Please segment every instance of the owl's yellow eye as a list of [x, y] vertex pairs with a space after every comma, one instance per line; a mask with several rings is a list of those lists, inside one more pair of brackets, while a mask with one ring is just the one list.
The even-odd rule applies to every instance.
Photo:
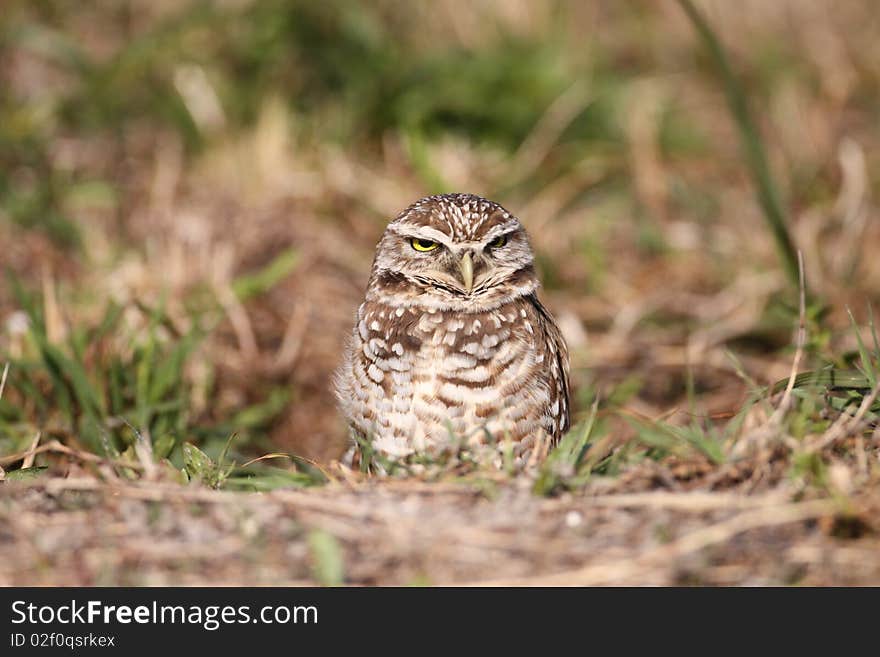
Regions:
[[507, 242], [507, 236], [503, 235], [496, 238], [490, 242], [488, 246], [494, 249], [503, 247]]
[[432, 241], [419, 238], [412, 238], [410, 241], [411, 246], [417, 251], [424, 252], [431, 251], [439, 247], [439, 243]]

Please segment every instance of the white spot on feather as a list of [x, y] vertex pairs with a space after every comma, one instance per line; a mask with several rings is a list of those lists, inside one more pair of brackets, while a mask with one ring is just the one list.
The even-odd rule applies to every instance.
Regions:
[[384, 377], [384, 373], [374, 364], [371, 364], [368, 370], [368, 375], [371, 379], [377, 383], [381, 383]]

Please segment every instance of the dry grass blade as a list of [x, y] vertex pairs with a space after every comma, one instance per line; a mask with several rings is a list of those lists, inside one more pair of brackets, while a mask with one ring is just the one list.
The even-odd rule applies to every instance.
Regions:
[[657, 491], [639, 494], [621, 494], [603, 495], [590, 498], [589, 503], [594, 506], [627, 508], [636, 507], [647, 507], [659, 509], [678, 509], [692, 511], [727, 510], [750, 509], [784, 504], [787, 500], [787, 495], [778, 493], [772, 493], [762, 496], [746, 496], [722, 493], [702, 493], [698, 492], [678, 493]]
[[0, 378], [0, 400], [2, 400], [3, 395], [9, 371], [10, 366], [9, 362], [5, 362], [4, 369], [2, 375]]
[[858, 142], [850, 138], [844, 138], [841, 142], [838, 155], [843, 181], [838, 199], [835, 204], [835, 212], [840, 216], [846, 242], [841, 248], [835, 249], [835, 263], [839, 274], [849, 281], [856, 272], [863, 254], [857, 243], [864, 238], [870, 214], [867, 209], [869, 203], [870, 189], [868, 181], [868, 172], [864, 150]]
[[[0, 457], [0, 465], [8, 465], [24, 459], [22, 467], [30, 467], [33, 463], [33, 458], [37, 455], [48, 452], [63, 454], [84, 462], [128, 468], [137, 471], [143, 471], [143, 465], [134, 462], [117, 459], [108, 459], [85, 451], [74, 449], [55, 440], [38, 446], [40, 434], [38, 433], [29, 449], [24, 451]], [[29, 460], [31, 465], [25, 465]]]
[[274, 356], [270, 366], [271, 370], [277, 372], [285, 372], [291, 370], [300, 354], [304, 339], [310, 325], [308, 319], [312, 311], [311, 307], [308, 302], [296, 304], [285, 330], [281, 345]]
[[796, 349], [792, 364], [790, 375], [780, 404], [770, 419], [770, 424], [778, 424], [789, 409], [791, 402], [791, 397], [804, 353], [807, 338], [806, 325], [806, 290], [803, 255], [801, 251], [798, 251], [797, 258], [799, 289], [799, 308], [798, 325], [796, 339]]
[[31, 444], [24, 457], [22, 464], [22, 469], [32, 468], [37, 450], [43, 432], [38, 431], [32, 440]]
[[282, 453], [274, 453], [260, 456], [250, 460], [241, 465], [240, 467], [244, 468], [249, 466], [255, 463], [266, 460], [283, 458], [290, 459], [291, 457], [290, 455]]
[[[799, 296], [799, 305], [798, 322], [796, 334], [796, 347], [788, 378], [779, 404], [773, 412], [766, 420], [743, 435], [732, 447], [732, 454], [736, 456], [745, 454], [751, 450], [757, 445], [762, 445], [778, 436], [784, 420], [793, 403], [793, 391], [799, 380], [799, 372], [805, 349], [807, 339], [806, 320], [806, 291], [803, 256], [799, 250], [798, 255]], [[773, 386], [768, 389], [771, 396], [775, 393], [777, 386]]]
[[566, 89], [549, 107], [514, 155], [509, 174], [512, 179], [521, 180], [533, 174], [535, 169], [539, 166], [568, 125], [588, 106], [592, 99], [588, 86], [579, 80]]

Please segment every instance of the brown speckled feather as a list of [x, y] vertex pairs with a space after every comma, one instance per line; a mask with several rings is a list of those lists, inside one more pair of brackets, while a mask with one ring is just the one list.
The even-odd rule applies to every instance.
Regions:
[[356, 435], [371, 436], [374, 448], [396, 457], [444, 446], [453, 438], [475, 443], [510, 440], [521, 455], [543, 435], [556, 442], [570, 425], [567, 349], [558, 328], [535, 294], [538, 286], [530, 245], [520, 222], [497, 204], [470, 195], [445, 195], [421, 200], [392, 221], [379, 244], [365, 301], [357, 311], [354, 330], [335, 384], [340, 404]]

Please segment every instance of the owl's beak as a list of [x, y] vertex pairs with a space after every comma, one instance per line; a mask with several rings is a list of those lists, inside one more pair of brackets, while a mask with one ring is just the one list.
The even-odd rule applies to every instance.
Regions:
[[473, 287], [473, 281], [474, 269], [472, 257], [469, 251], [458, 262], [462, 281], [467, 292], [470, 293]]

